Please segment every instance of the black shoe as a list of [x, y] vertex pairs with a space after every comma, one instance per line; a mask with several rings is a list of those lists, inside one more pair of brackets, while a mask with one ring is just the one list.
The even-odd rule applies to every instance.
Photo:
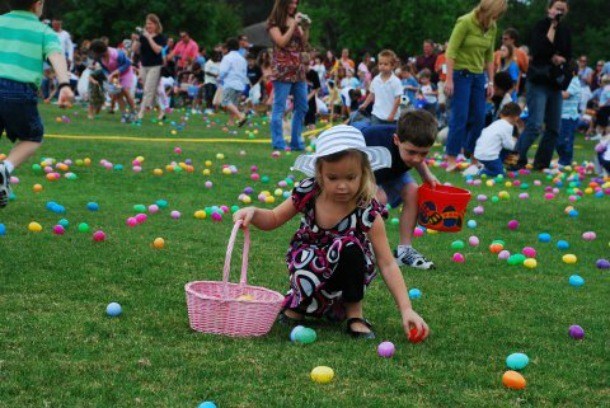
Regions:
[[[370, 322], [363, 318], [359, 318], [351, 318], [347, 319], [347, 323], [346, 332], [355, 338], [362, 339], [375, 339], [375, 334], [372, 330], [372, 326]], [[362, 323], [372, 331], [366, 332], [354, 331], [351, 326], [354, 323]]]
[[243, 127], [246, 123], [248, 119], [248, 118], [247, 114], [243, 119], [239, 121], [237, 125], [238, 125], [239, 128]]
[[8, 203], [10, 195], [11, 190], [10, 189], [10, 175], [4, 163], [0, 163], [0, 208], [5, 207]]
[[291, 327], [293, 327], [299, 325], [303, 323], [305, 319], [303, 317], [299, 318], [293, 318], [286, 315], [285, 312], [286, 308], [279, 313], [279, 314], [277, 319], [278, 323], [284, 326]]

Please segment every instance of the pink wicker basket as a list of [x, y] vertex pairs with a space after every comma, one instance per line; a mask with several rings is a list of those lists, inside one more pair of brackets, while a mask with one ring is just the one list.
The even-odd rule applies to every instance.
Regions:
[[261, 287], [247, 285], [248, 254], [250, 243], [249, 229], [244, 229], [244, 242], [240, 283], [238, 284], [228, 282], [230, 273], [230, 266], [232, 253], [237, 233], [242, 225], [240, 221], [235, 224], [228, 244], [223, 273], [223, 281], [194, 281], [185, 285], [189, 322], [192, 329], [199, 332], [218, 334], [236, 337], [261, 336], [269, 332], [280, 310], [284, 296], [277, 292]]

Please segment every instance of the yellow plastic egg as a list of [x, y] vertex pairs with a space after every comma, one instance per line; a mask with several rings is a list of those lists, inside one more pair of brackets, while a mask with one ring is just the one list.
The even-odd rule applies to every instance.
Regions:
[[203, 210], [198, 210], [194, 213], [194, 217], [197, 219], [205, 219], [207, 216], [206, 212]]
[[512, 185], [512, 182], [508, 181], [506, 182], [505, 183], [505, 187], [509, 188], [512, 187], [513, 183]]
[[86, 166], [90, 166], [92, 162], [90, 158], [86, 158], [83, 160], [83, 164]]
[[228, 175], [232, 174], [231, 169], [227, 167], [226, 167], [222, 169], [222, 173], [226, 175]]
[[528, 268], [531, 269], [533, 269], [537, 267], [537, 263], [536, 259], [532, 258], [528, 258], [524, 261], [523, 265]]
[[271, 196], [266, 196], [265, 199], [265, 203], [269, 204], [273, 204], [275, 201], [275, 197]]
[[42, 231], [42, 225], [37, 222], [30, 222], [28, 226], [28, 230], [32, 232], [38, 232]]
[[212, 161], [208, 160], [205, 161], [205, 166], [208, 167], [212, 166]]
[[225, 158], [224, 154], [220, 153], [219, 152], [216, 156], [217, 159], [219, 160], [223, 160]]
[[573, 254], [564, 254], [562, 258], [563, 262], [569, 264], [575, 264], [577, 261], [577, 257]]
[[138, 162], [142, 163], [146, 160], [145, 159], [144, 157], [140, 155], [141, 156], [137, 156], [136, 159]]
[[486, 182], [486, 186], [490, 187], [494, 186], [495, 182], [492, 180], [487, 180]]
[[176, 130], [172, 130], [169, 132], [173, 135], [176, 135], [177, 133], [177, 131]]
[[510, 195], [507, 191], [501, 191], [498, 193], [498, 197], [502, 199], [507, 199], [511, 196]]
[[275, 190], [274, 193], [275, 196], [281, 196], [283, 194], [283, 190], [279, 188]]
[[207, 175], [206, 176], [211, 174], [211, 171], [208, 169], [204, 169], [202, 172], [203, 175]]
[[166, 165], [165, 169], [166, 169], [167, 172], [172, 172], [174, 171], [174, 167], [171, 165]]
[[585, 194], [589, 194], [589, 195], [593, 193], [594, 190], [591, 188], [589, 187], [584, 190]]
[[36, 193], [41, 192], [43, 190], [43, 186], [40, 184], [35, 184], [33, 187], [33, 191]]
[[252, 200], [250, 196], [245, 196], [242, 200], [243, 203], [245, 204], [249, 204], [253, 201]]
[[153, 242], [153, 247], [156, 249], [160, 249], [164, 248], [165, 244], [165, 242], [163, 238], [157, 237]]
[[564, 213], [568, 214], [568, 213], [574, 209], [574, 207], [572, 206], [568, 206], [564, 209]]
[[311, 371], [310, 376], [313, 381], [320, 384], [325, 384], [331, 382], [334, 377], [334, 372], [331, 367], [323, 366], [317, 366]]
[[434, 235], [439, 233], [439, 231], [430, 229], [427, 229], [426, 232], [431, 235]]
[[163, 173], [162, 169], [158, 168], [157, 168], [153, 170], [153, 174], [156, 176], [161, 176]]

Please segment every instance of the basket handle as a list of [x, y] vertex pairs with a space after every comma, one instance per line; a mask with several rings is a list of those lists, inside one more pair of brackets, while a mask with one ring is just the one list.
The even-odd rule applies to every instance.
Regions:
[[[223, 282], [226, 283], [229, 281], [232, 254], [237, 234], [243, 222], [239, 219], [234, 225], [233, 229], [230, 236], [226, 254], [223, 272]], [[244, 235], [244, 241], [242, 255], [242, 264], [240, 281], [240, 285], [245, 285], [247, 282], [247, 278], [248, 258], [250, 243], [250, 233], [247, 227], [243, 229]]]

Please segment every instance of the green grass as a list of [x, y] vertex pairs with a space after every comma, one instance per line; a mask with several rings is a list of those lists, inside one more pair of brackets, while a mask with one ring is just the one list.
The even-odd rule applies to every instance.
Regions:
[[[69, 112], [73, 123], [55, 123], [55, 117], [64, 113], [51, 106], [41, 106], [48, 134], [102, 136], [94, 139], [70, 140], [47, 138], [37, 157], [17, 171], [20, 182], [14, 189], [17, 197], [0, 215], [8, 233], [0, 241], [0, 407], [52, 406], [132, 407], [137, 406], [194, 407], [203, 400], [214, 400], [219, 407], [480, 406], [604, 406], [610, 399], [608, 359], [608, 273], [595, 268], [596, 259], [608, 256], [608, 199], [586, 195], [576, 205], [580, 217], [568, 218], [562, 210], [570, 204], [564, 187], [556, 200], [544, 201], [543, 188], [551, 183], [540, 173], [521, 178], [531, 185], [529, 201], [518, 200], [519, 188], [500, 185], [472, 187], [473, 196], [509, 190], [511, 199], [485, 203], [485, 215], [475, 217], [479, 227], [454, 234], [424, 235], [414, 245], [437, 263], [437, 271], [403, 270], [408, 286], [422, 289], [423, 299], [413, 301], [414, 307], [428, 322], [433, 333], [426, 342], [414, 346], [404, 339], [397, 311], [382, 279], [375, 280], [365, 298], [365, 314], [374, 324], [379, 340], [392, 340], [398, 348], [392, 360], [376, 357], [377, 342], [359, 342], [346, 337], [342, 327], [313, 322], [319, 341], [309, 346], [292, 345], [287, 328], [275, 326], [266, 338], [236, 339], [195, 333], [189, 329], [183, 285], [192, 280], [220, 280], [231, 223], [228, 216], [221, 223], [195, 219], [192, 213], [207, 206], [239, 204], [237, 197], [245, 186], [274, 191], [276, 182], [286, 177], [295, 154], [271, 160], [269, 144], [251, 144], [242, 130], [238, 136], [244, 143], [216, 143], [104, 140], [103, 136], [206, 139], [227, 137], [218, 124], [208, 129], [200, 116], [192, 116], [186, 129], [174, 137], [169, 128], [146, 122], [141, 128], [120, 124], [117, 117], [104, 114], [90, 123], [81, 107]], [[288, 287], [284, 253], [298, 222], [297, 218], [273, 234], [253, 230], [249, 282], [283, 292]], [[30, 168], [44, 156], [59, 160], [92, 158], [91, 167], [72, 167], [79, 180], [50, 182]], [[538, 250], [538, 268], [531, 270], [500, 261], [486, 249], [494, 238], [503, 238], [513, 254], [529, 244]], [[524, 351], [532, 360], [523, 372], [529, 384], [524, 391], [510, 391], [501, 384], [507, 354]], [[163, 197], [170, 207], [153, 216], [144, 224], [132, 229], [124, 225], [135, 204], [151, 204]], [[451, 241], [478, 235], [482, 245], [464, 250], [466, 264], [451, 263]], [[153, 176], [152, 169], [192, 158], [196, 172]], [[331, 385], [317, 385], [307, 378], [311, 368], [328, 364], [337, 374]], [[109, 234], [106, 242], [96, 243], [75, 228], [82, 221]], [[578, 258], [577, 265], [563, 264], [556, 240], [567, 239]], [[585, 341], [574, 341], [567, 336], [568, 326], [578, 323], [587, 331]], [[578, 138], [577, 160], [591, 159], [592, 143]], [[63, 216], [72, 223], [64, 236], [54, 236], [50, 229]], [[120, 318], [107, 318], [104, 307], [115, 300], [124, 308]], [[251, 182], [249, 166], [258, 165], [261, 174], [270, 176], [271, 183]], [[65, 206], [68, 214], [58, 215], [44, 209], [50, 199]], [[581, 289], [570, 288], [566, 279], [576, 272], [587, 281]], [[98, 164], [102, 158], [125, 166], [124, 171], [107, 171]], [[142, 174], [131, 171], [131, 161], [140, 154], [145, 157]], [[464, 181], [437, 168], [439, 178], [462, 186]], [[239, 174], [227, 176], [220, 173], [222, 163], [237, 165]], [[164, 237], [168, 245], [162, 251], [150, 248], [155, 237]], [[537, 243], [537, 235], [544, 230], [552, 234], [552, 244]], [[33, 219], [43, 225], [43, 233], [30, 233], [26, 227]], [[598, 239], [585, 243], [579, 235], [588, 230], [596, 230]], [[391, 245], [398, 241], [397, 226], [386, 224]], [[259, 139], [269, 138], [268, 126], [258, 119]], [[518, 231], [509, 231], [505, 224], [514, 217], [522, 223]], [[213, 160], [211, 177], [202, 175], [204, 160]], [[87, 201], [98, 201], [101, 210], [94, 213], [85, 209]], [[171, 220], [169, 210], [182, 211], [182, 219]], [[36, 182], [45, 186], [41, 193], [31, 191]], [[8, 153], [10, 145], [2, 140], [0, 152]], [[179, 157], [172, 151], [178, 144], [184, 151]], [[207, 179], [214, 181], [213, 189], [203, 187]], [[535, 188], [533, 180], [540, 179], [544, 185]], [[181, 121], [178, 112], [170, 120]], [[215, 159], [220, 151], [226, 160]]]

